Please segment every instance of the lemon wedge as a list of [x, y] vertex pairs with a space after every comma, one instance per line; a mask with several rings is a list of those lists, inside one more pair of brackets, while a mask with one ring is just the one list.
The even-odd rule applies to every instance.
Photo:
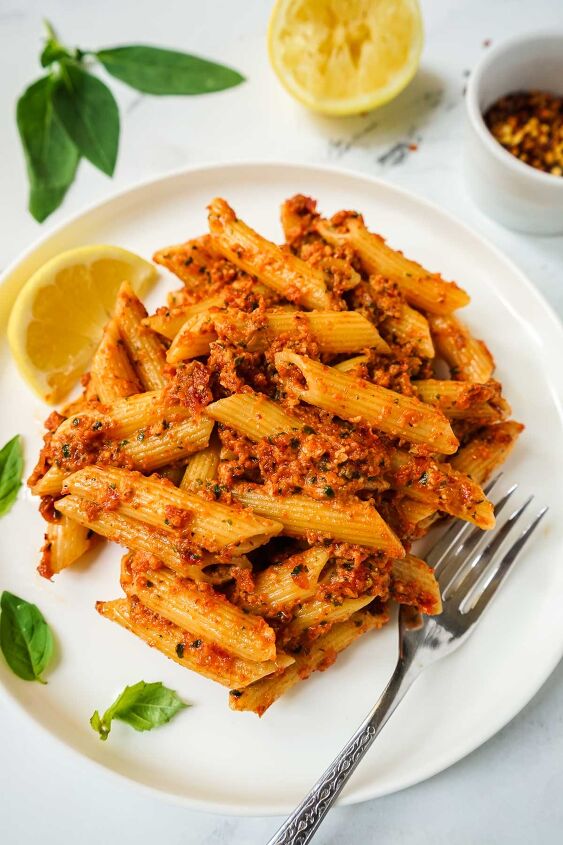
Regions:
[[65, 396], [88, 366], [114, 305], [118, 289], [122, 281], [128, 280], [139, 295], [143, 294], [157, 277], [156, 268], [140, 257], [120, 247], [104, 245], [91, 245], [70, 250], [56, 256], [38, 269], [27, 281], [20, 291], [10, 314], [7, 332], [10, 349], [22, 376], [33, 390], [47, 402], [56, 403]]
[[277, 0], [270, 18], [268, 41], [269, 58], [273, 68], [284, 87], [300, 102], [313, 110], [330, 115], [350, 115], [370, 110], [382, 105], [398, 95], [410, 81], [417, 70], [423, 43], [423, 24], [418, 0]]

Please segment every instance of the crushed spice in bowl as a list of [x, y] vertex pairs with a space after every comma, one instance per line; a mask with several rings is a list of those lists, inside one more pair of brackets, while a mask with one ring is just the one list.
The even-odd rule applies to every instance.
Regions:
[[510, 93], [496, 100], [486, 111], [484, 115], [485, 124], [495, 139], [509, 152], [523, 162], [539, 170], [559, 177], [563, 177], [563, 97], [544, 91], [534, 90]]

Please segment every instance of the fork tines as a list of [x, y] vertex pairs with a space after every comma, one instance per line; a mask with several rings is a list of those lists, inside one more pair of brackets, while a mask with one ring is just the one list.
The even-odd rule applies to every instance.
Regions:
[[[519, 486], [514, 483], [497, 500], [494, 507], [497, 524], [493, 530], [484, 532], [470, 524], [453, 524], [438, 541], [427, 556], [427, 562], [433, 567], [442, 592], [445, 610], [457, 610], [468, 618], [468, 623], [476, 620], [487, 606], [495, 594], [527, 542], [549, 508], [543, 507], [523, 531], [519, 532], [520, 519], [535, 497], [530, 496], [501, 522], [497, 519]], [[494, 489], [500, 479], [500, 475], [491, 481], [484, 491], [488, 494]]]

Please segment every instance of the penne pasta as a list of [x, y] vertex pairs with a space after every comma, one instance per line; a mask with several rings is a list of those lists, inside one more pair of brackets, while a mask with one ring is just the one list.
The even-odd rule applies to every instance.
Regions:
[[271, 496], [259, 485], [242, 483], [234, 486], [233, 495], [236, 500], [256, 513], [274, 520], [283, 525], [283, 531], [291, 536], [306, 537], [309, 533], [318, 534], [345, 542], [353, 543], [380, 550], [391, 556], [401, 557], [404, 553], [401, 543], [371, 504], [357, 500], [342, 503], [337, 500], [321, 501], [302, 495], [284, 496]]
[[164, 533], [180, 536], [212, 552], [225, 549], [236, 549], [237, 554], [243, 554], [261, 545], [280, 532], [282, 526], [278, 522], [263, 518], [241, 508], [233, 507], [214, 501], [209, 501], [156, 478], [147, 478], [137, 473], [112, 467], [103, 467], [90, 466], [71, 475], [65, 482], [65, 491], [103, 506], [111, 506], [112, 512], [147, 524]]
[[400, 604], [404, 604], [416, 607], [420, 612], [430, 615], [436, 615], [442, 613], [442, 603], [439, 585], [431, 567], [421, 559], [408, 553], [403, 559], [393, 561], [391, 573], [391, 596]]
[[115, 310], [115, 317], [128, 354], [142, 383], [146, 390], [154, 390], [165, 386], [166, 382], [164, 371], [166, 360], [165, 348], [160, 338], [150, 327], [143, 325], [143, 320], [148, 316], [146, 310], [134, 293], [128, 282], [123, 282], [118, 293]]
[[129, 595], [136, 595], [144, 606], [194, 635], [203, 637], [206, 641], [241, 658], [256, 661], [273, 660], [276, 656], [275, 632], [262, 617], [249, 613], [234, 605], [209, 585], [180, 578], [165, 568], [148, 571], [137, 571], [133, 567], [130, 584], [121, 584]]
[[493, 528], [495, 524], [493, 507], [480, 486], [465, 474], [459, 472], [449, 464], [437, 462], [431, 459], [419, 458], [397, 449], [391, 452], [391, 473], [388, 477], [391, 484], [395, 489], [404, 490], [409, 498], [418, 500], [438, 510], [471, 522], [485, 530]]
[[484, 383], [490, 380], [495, 368], [493, 357], [483, 341], [474, 338], [467, 327], [463, 323], [453, 316], [430, 316], [429, 323], [437, 354], [444, 359], [449, 366], [452, 378], [472, 382]]
[[304, 602], [302, 606], [297, 609], [292, 620], [283, 630], [284, 641], [290, 641], [298, 637], [308, 629], [319, 627], [321, 631], [326, 626], [346, 620], [356, 612], [364, 608], [373, 601], [374, 595], [364, 595], [357, 598], [345, 598], [337, 602], [331, 600], [316, 598], [312, 598]]
[[325, 670], [331, 665], [339, 654], [366, 632], [383, 626], [389, 618], [385, 613], [376, 615], [365, 611], [360, 611], [347, 620], [334, 625], [328, 633], [316, 639], [306, 651], [295, 654], [295, 663], [283, 671], [244, 687], [231, 690], [229, 696], [229, 704], [232, 710], [254, 712], [261, 716], [278, 699], [298, 682], [307, 678], [316, 670]]
[[331, 244], [348, 244], [358, 253], [365, 268], [368, 273], [381, 275], [395, 282], [399, 287], [408, 304], [433, 314], [449, 314], [453, 311], [468, 304], [470, 299], [466, 292], [453, 282], [446, 281], [438, 274], [432, 274], [419, 264], [406, 258], [402, 253], [389, 247], [380, 236], [370, 233], [365, 226], [362, 217], [351, 213], [336, 227], [328, 221], [319, 221], [318, 226], [319, 233]]
[[323, 272], [310, 266], [292, 253], [283, 251], [276, 245], [261, 236], [236, 217], [234, 212], [224, 200], [216, 198], [209, 205], [209, 225], [214, 244], [220, 252], [237, 266], [292, 302], [299, 303], [309, 309], [321, 309], [330, 307], [330, 298], [327, 292]]
[[[286, 350], [275, 355], [275, 362], [281, 379], [290, 391], [302, 400], [349, 420], [361, 419], [386, 433], [403, 438], [412, 443], [431, 446], [433, 451], [449, 454], [455, 452], [459, 444], [447, 420], [441, 412], [415, 399], [378, 386], [323, 365], [304, 356]], [[296, 367], [305, 383], [293, 377], [289, 365]]]
[[204, 489], [207, 483], [215, 480], [220, 458], [220, 443], [216, 438], [206, 448], [190, 456], [187, 463], [182, 479], [179, 485], [181, 489], [194, 492]]
[[218, 334], [232, 336], [235, 344], [239, 337], [244, 343], [244, 348], [250, 352], [267, 350], [275, 339], [290, 333], [308, 332], [313, 335], [322, 353], [341, 354], [351, 353], [366, 348], [372, 348], [383, 354], [390, 353], [389, 345], [382, 339], [374, 325], [356, 311], [276, 312], [264, 314], [264, 326], [255, 330], [249, 325], [247, 315], [243, 314], [237, 316], [227, 310], [191, 316], [174, 340], [167, 354], [167, 360], [170, 364], [207, 354], [211, 343], [218, 339]]
[[344, 360], [332, 366], [337, 370], [340, 372], [348, 373], [352, 372], [361, 365], [369, 361], [368, 355], [360, 355], [349, 359]]
[[504, 462], [512, 450], [518, 437], [524, 429], [523, 425], [515, 421], [511, 420], [482, 428], [473, 436], [467, 445], [461, 448], [451, 461], [451, 465], [457, 472], [465, 474], [478, 484], [483, 484], [495, 469]]
[[181, 279], [187, 289], [199, 289], [205, 284], [209, 284], [209, 270], [222, 256], [214, 247], [212, 240], [208, 233], [199, 237], [191, 239], [184, 243], [169, 246], [157, 251], [153, 255], [153, 262], [165, 267]]
[[139, 521], [111, 511], [105, 511], [100, 508], [92, 507], [92, 502], [78, 496], [68, 495], [58, 500], [55, 504], [56, 510], [110, 540], [133, 550], [156, 556], [181, 576], [196, 578], [204, 580], [203, 566], [209, 564], [209, 559], [197, 554], [191, 549], [182, 545], [180, 536], [167, 532], [161, 532]]
[[257, 441], [265, 437], [294, 430], [301, 430], [304, 424], [298, 419], [285, 412], [279, 404], [272, 401], [262, 394], [250, 393], [241, 393], [227, 397], [209, 405], [205, 409], [206, 415], [215, 420], [236, 430], [252, 440]]
[[61, 516], [57, 522], [48, 522], [45, 537], [45, 542], [41, 552], [41, 558], [38, 568], [39, 574], [49, 579], [53, 576], [74, 563], [93, 546], [96, 537], [92, 530], [66, 516]]
[[387, 316], [383, 322], [384, 329], [390, 333], [392, 340], [402, 346], [411, 345], [414, 352], [422, 357], [433, 358], [435, 354], [430, 328], [426, 317], [406, 303], [402, 303], [400, 307], [400, 314], [395, 317]]
[[256, 610], [263, 615], [272, 617], [280, 613], [288, 613], [297, 603], [313, 596], [316, 592], [320, 575], [329, 558], [330, 550], [322, 546], [314, 546], [308, 550], [294, 555], [279, 564], [272, 564], [256, 575], [252, 592], [246, 594], [237, 602], [248, 610]]
[[412, 387], [419, 399], [424, 402], [439, 407], [449, 419], [477, 419], [485, 421], [497, 421], [507, 416], [510, 412], [510, 407], [501, 394], [501, 386], [497, 381], [491, 381], [482, 383], [445, 380], [429, 379], [425, 380], [412, 381]]
[[120, 335], [118, 320], [114, 316], [106, 325], [102, 339], [94, 356], [91, 367], [89, 388], [100, 402], [109, 403], [121, 397], [126, 397], [132, 394], [139, 393], [142, 389], [138, 376], [130, 361], [123, 341]]
[[153, 315], [144, 318], [143, 324], [150, 327], [154, 331], [168, 339], [173, 340], [189, 318], [193, 317], [199, 314], [208, 312], [211, 308], [219, 308], [223, 307], [225, 300], [222, 294], [217, 295], [203, 299], [193, 304], [187, 305], [180, 305], [170, 308], [161, 308]]
[[103, 617], [122, 626], [178, 664], [224, 686], [242, 688], [259, 679], [285, 668], [293, 663], [294, 659], [288, 655], [280, 653], [275, 660], [259, 662], [246, 660], [221, 650], [193, 634], [180, 628], [142, 606], [137, 598], [116, 600], [96, 603], [96, 609]]

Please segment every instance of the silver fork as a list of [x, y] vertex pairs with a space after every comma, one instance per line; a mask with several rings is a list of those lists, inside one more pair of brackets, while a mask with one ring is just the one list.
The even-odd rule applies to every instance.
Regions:
[[[454, 523], [443, 535], [425, 558], [433, 567], [443, 595], [443, 612], [437, 617], [422, 617], [406, 606], [401, 606], [399, 617], [399, 657], [393, 675], [378, 701], [350, 740], [292, 814], [269, 841], [267, 845], [306, 845], [311, 839], [359, 763], [414, 681], [427, 666], [456, 650], [470, 635], [527, 542], [548, 509], [543, 507], [521, 533], [515, 528], [532, 500], [531, 495], [491, 531], [485, 532], [469, 524]], [[517, 488], [514, 484], [495, 503], [495, 517], [499, 517]], [[495, 487], [500, 475], [486, 489], [487, 494]]]

